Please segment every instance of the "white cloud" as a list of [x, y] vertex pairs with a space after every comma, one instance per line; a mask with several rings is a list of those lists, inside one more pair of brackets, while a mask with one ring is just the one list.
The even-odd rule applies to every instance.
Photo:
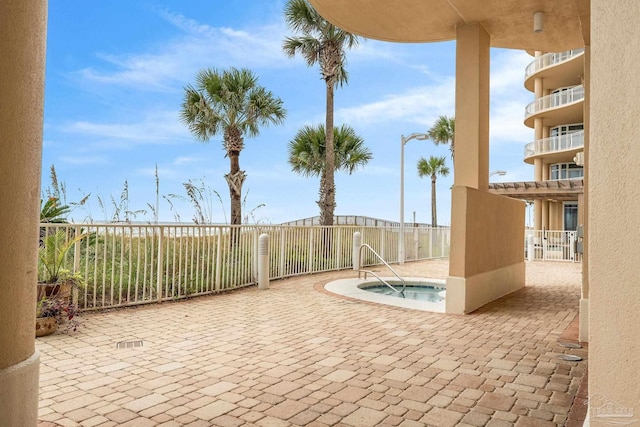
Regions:
[[519, 90], [524, 90], [524, 71], [526, 66], [534, 59], [524, 51], [519, 50], [493, 49], [491, 69], [491, 90], [493, 95], [502, 94], [509, 95], [514, 89]]
[[336, 122], [344, 122], [349, 123], [354, 127], [358, 125], [362, 126], [373, 123], [380, 124], [402, 120], [411, 122], [430, 127], [437, 116], [454, 110], [454, 80], [451, 76], [431, 86], [418, 86], [399, 94], [388, 95], [384, 100], [353, 107], [338, 109], [336, 113]]
[[85, 121], [76, 121], [58, 126], [61, 132], [89, 137], [96, 141], [103, 139], [104, 148], [110, 148], [110, 142], [116, 140], [111, 148], [115, 148], [125, 140], [128, 146], [138, 143], [170, 144], [179, 142], [191, 138], [186, 127], [179, 122], [177, 111], [159, 111], [155, 112], [148, 112], [136, 122], [122, 123], [105, 123]]
[[87, 67], [75, 73], [83, 80], [106, 84], [133, 87], [139, 90], [174, 90], [177, 82], [190, 81], [198, 69], [211, 66], [211, 59], [215, 57], [215, 62], [218, 67], [267, 67], [278, 68], [286, 65], [282, 51], [281, 45], [287, 30], [283, 22], [252, 27], [250, 31], [221, 27], [213, 27], [168, 11], [160, 11], [160, 17], [184, 32], [181, 36], [160, 44], [153, 52], [126, 54], [116, 54], [98, 53], [97, 57], [105, 63], [106, 67]]
[[75, 165], [103, 165], [109, 163], [108, 159], [104, 156], [94, 155], [89, 155], [81, 156], [83, 155], [69, 156], [65, 155], [58, 158], [64, 163]]

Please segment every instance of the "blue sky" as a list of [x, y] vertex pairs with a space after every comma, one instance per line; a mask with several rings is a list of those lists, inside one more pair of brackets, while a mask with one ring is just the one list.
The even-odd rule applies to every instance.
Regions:
[[[282, 41], [289, 33], [283, 18], [284, 1], [239, 0], [206, 2], [141, 0], [105, 2], [49, 2], [49, 9], [43, 161], [43, 188], [49, 184], [49, 167], [55, 165], [59, 180], [66, 184], [68, 201], [73, 202], [90, 193], [87, 205], [75, 209], [72, 216], [75, 221], [104, 221], [113, 218], [112, 196], [118, 205], [124, 182], [128, 181], [129, 210], [148, 210], [134, 217], [137, 222], [155, 219], [147, 204], [156, 205], [155, 169], [157, 164], [161, 195], [185, 195], [184, 181], [204, 182], [210, 194], [209, 215], [214, 222], [225, 223], [230, 214], [228, 188], [223, 176], [230, 168], [219, 137], [205, 144], [196, 141], [178, 118], [184, 88], [201, 68], [247, 67], [259, 76], [259, 83], [282, 99], [288, 115], [283, 126], [264, 128], [258, 137], [246, 139], [239, 166], [246, 171], [244, 215], [253, 210], [249, 222], [278, 223], [317, 215], [318, 178], [305, 178], [292, 172], [287, 162], [287, 144], [301, 126], [324, 122], [325, 90], [317, 67], [310, 68], [299, 58], [289, 59], [281, 52]], [[455, 42], [404, 45], [363, 39], [361, 45], [348, 53], [349, 84], [335, 91], [335, 124], [350, 124], [373, 152], [373, 161], [352, 175], [337, 173], [337, 215], [367, 215], [388, 220], [399, 220], [400, 136], [427, 130], [440, 114], [454, 115]], [[524, 68], [533, 58], [522, 51], [494, 49], [491, 58], [491, 135], [490, 170], [507, 170], [505, 177], [493, 176], [492, 181], [532, 180], [532, 168], [523, 162], [524, 145], [533, 139], [533, 132], [523, 125], [524, 106], [534, 98], [523, 87]], [[417, 177], [416, 164], [420, 156], [446, 155], [451, 167], [448, 149], [428, 141], [411, 140], [405, 147], [405, 220], [410, 220], [415, 210], [417, 222], [430, 222], [430, 180]], [[193, 210], [188, 203], [172, 197], [173, 207], [161, 196], [159, 207], [159, 221], [192, 221]], [[450, 224], [450, 177], [437, 179], [439, 224]], [[222, 205], [213, 192], [220, 193]]]

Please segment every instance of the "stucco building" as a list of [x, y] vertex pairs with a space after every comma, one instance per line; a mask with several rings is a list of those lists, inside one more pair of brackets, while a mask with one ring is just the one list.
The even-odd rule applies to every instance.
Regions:
[[[456, 173], [452, 197], [452, 230], [447, 312], [465, 313], [523, 286], [524, 203], [489, 192], [489, 51], [492, 46], [546, 52], [560, 52], [584, 48], [584, 93], [583, 110], [585, 174], [584, 179], [584, 202], [585, 248], [581, 310], [581, 335], [589, 340], [589, 391], [640, 419], [639, 347], [640, 293], [637, 282], [640, 275], [639, 230], [635, 224], [640, 208], [637, 185], [640, 174], [640, 88], [637, 71], [640, 67], [640, 2], [634, 0], [534, 0], [525, 2], [514, 0], [309, 0], [322, 15], [340, 27], [363, 36], [396, 42], [433, 42], [456, 39]], [[34, 323], [42, 139], [47, 0], [7, 0], [0, 2], [0, 116], [0, 204], [0, 360], [0, 419], [6, 425], [35, 426], [37, 422], [39, 356], [35, 348]], [[591, 425], [606, 425], [606, 408], [590, 406]], [[533, 31], [536, 12], [542, 12], [540, 31]]]
[[526, 67], [524, 86], [534, 94], [534, 99], [525, 109], [525, 125], [534, 129], [534, 140], [525, 146], [524, 161], [534, 165], [534, 180], [541, 185], [549, 181], [555, 181], [548, 185], [567, 180], [564, 195], [559, 191], [555, 196], [543, 196], [534, 199], [534, 230], [553, 230], [576, 231], [578, 226], [583, 223], [583, 192], [576, 189], [583, 189], [584, 167], [584, 101], [585, 97], [584, 80], [584, 47], [567, 51], [544, 53], [536, 50], [534, 60]]

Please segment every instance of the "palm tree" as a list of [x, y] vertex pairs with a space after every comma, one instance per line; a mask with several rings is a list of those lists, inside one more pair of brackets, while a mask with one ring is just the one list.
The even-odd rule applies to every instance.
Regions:
[[197, 74], [195, 87], [190, 85], [185, 88], [185, 95], [180, 116], [181, 120], [198, 140], [206, 143], [215, 135], [223, 134], [223, 145], [230, 162], [230, 172], [225, 175], [229, 188], [231, 201], [231, 225], [241, 225], [241, 193], [246, 174], [239, 166], [239, 156], [244, 146], [244, 137], [254, 137], [258, 135], [261, 126], [283, 123], [286, 115], [282, 100], [258, 84], [258, 77], [248, 69], [232, 68], [228, 70], [203, 69]]
[[421, 178], [427, 176], [431, 176], [431, 191], [432, 223], [432, 227], [437, 227], [436, 189], [436, 184], [437, 176], [447, 176], [449, 173], [449, 168], [445, 165], [446, 159], [444, 156], [439, 157], [431, 156], [427, 160], [421, 157], [417, 164], [418, 174]]
[[40, 223], [67, 223], [67, 216], [71, 210], [69, 206], [60, 204], [59, 198], [52, 196], [45, 201], [41, 198], [41, 202]]
[[320, 72], [326, 86], [326, 111], [325, 128], [326, 138], [325, 163], [326, 167], [322, 170], [324, 187], [321, 191], [319, 203], [321, 212], [321, 224], [327, 226], [333, 225], [333, 220], [335, 205], [335, 184], [334, 177], [335, 165], [334, 137], [333, 133], [334, 129], [334, 88], [339, 84], [347, 83], [348, 77], [345, 67], [346, 59], [345, 50], [357, 46], [359, 42], [356, 36], [337, 27], [327, 21], [305, 0], [288, 0], [285, 9], [285, 20], [292, 31], [300, 36], [286, 38], [283, 44], [283, 50], [287, 56], [293, 57], [298, 53], [304, 58], [308, 66], [312, 66], [318, 63], [320, 67]]
[[427, 134], [432, 141], [437, 145], [444, 144], [448, 144], [451, 154], [451, 158], [454, 159], [455, 137], [455, 118], [441, 115], [427, 132]]
[[[325, 130], [322, 124], [315, 126], [306, 126], [299, 130], [295, 136], [289, 143], [288, 149], [289, 153], [289, 161], [293, 171], [304, 176], [321, 176], [319, 193], [321, 199], [325, 189], [326, 183], [325, 178], [326, 152], [327, 148]], [[363, 140], [350, 126], [345, 125], [334, 129], [334, 152], [335, 156], [334, 171], [346, 171], [351, 175], [358, 167], [366, 165], [372, 158], [372, 153], [364, 144]], [[317, 201], [320, 208], [322, 213], [321, 201]]]

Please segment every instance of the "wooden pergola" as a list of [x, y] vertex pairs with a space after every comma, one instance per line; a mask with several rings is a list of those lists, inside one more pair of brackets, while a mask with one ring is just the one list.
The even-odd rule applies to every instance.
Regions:
[[545, 200], [564, 201], [577, 200], [580, 195], [584, 194], [584, 187], [583, 179], [565, 179], [563, 180], [531, 181], [517, 182], [502, 182], [489, 184], [489, 192], [513, 198], [525, 200]]

